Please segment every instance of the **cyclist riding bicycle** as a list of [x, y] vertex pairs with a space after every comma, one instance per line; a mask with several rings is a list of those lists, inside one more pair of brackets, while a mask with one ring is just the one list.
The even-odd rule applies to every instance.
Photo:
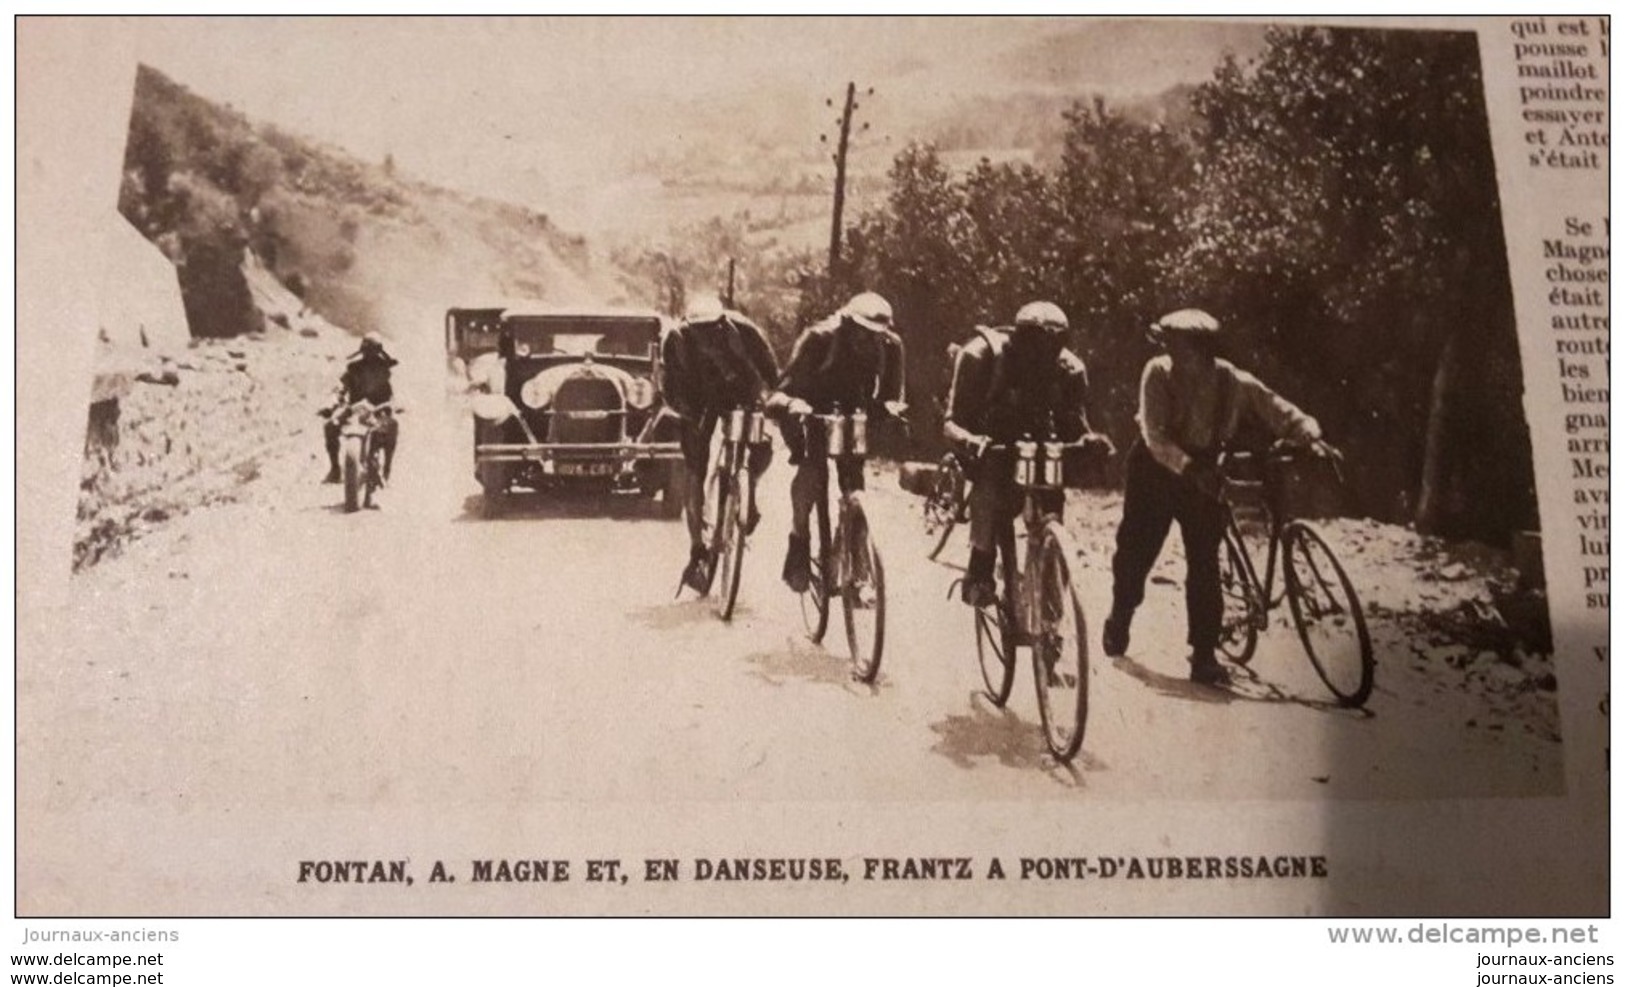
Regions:
[[[855, 295], [839, 312], [801, 332], [776, 391], [767, 406], [778, 423], [797, 471], [791, 485], [792, 525], [782, 579], [794, 592], [806, 592], [810, 579], [810, 515], [825, 486], [827, 463], [816, 444], [823, 438], [811, 422], [805, 430], [793, 420], [801, 416], [830, 413], [838, 406], [846, 413], [865, 411], [900, 417], [904, 410], [904, 355], [902, 341], [892, 329], [892, 308], [884, 298], [870, 291]], [[842, 490], [863, 488], [863, 478], [858, 464], [840, 463]]]
[[[357, 352], [351, 355], [329, 406], [319, 410], [319, 414], [328, 419], [324, 426], [324, 444], [329, 466], [323, 483], [336, 484], [340, 482], [338, 455], [340, 439], [340, 424], [331, 414], [336, 409], [362, 399], [379, 406], [390, 403], [393, 398], [391, 371], [399, 362], [386, 352], [381, 334], [374, 331], [364, 335]], [[385, 479], [389, 477], [398, 436], [398, 426], [392, 416], [387, 416], [381, 424], [379, 433], [380, 449], [383, 455], [382, 473]]]
[[1336, 450], [1322, 441], [1319, 423], [1254, 377], [1217, 356], [1221, 328], [1216, 318], [1198, 309], [1183, 309], [1164, 316], [1151, 326], [1151, 333], [1168, 351], [1148, 362], [1142, 374], [1138, 417], [1140, 435], [1127, 457], [1123, 510], [1113, 561], [1113, 605], [1103, 629], [1103, 651], [1118, 658], [1127, 651], [1132, 614], [1143, 600], [1145, 581], [1173, 522], [1179, 522], [1186, 555], [1186, 599], [1191, 681], [1209, 685], [1228, 685], [1230, 676], [1215, 658], [1223, 614], [1219, 556], [1225, 517], [1217, 455], [1248, 425], [1261, 427], [1277, 438], [1304, 446], [1316, 455], [1337, 456]]
[[[690, 541], [690, 556], [682, 575], [682, 584], [703, 594], [709, 585], [709, 552], [703, 538], [704, 492], [712, 436], [720, 416], [735, 408], [751, 407], [763, 402], [779, 377], [778, 363], [762, 329], [742, 314], [727, 310], [715, 295], [701, 295], [689, 305], [684, 323], [667, 333], [661, 344], [661, 389], [667, 405], [682, 418], [681, 446], [686, 468], [683, 491], [685, 512]], [[764, 444], [750, 446], [749, 470], [758, 479], [771, 462], [771, 446]], [[745, 529], [748, 535], [759, 519], [753, 504]]]
[[1021, 497], [1010, 471], [986, 461], [983, 453], [990, 444], [1007, 445], [1028, 437], [1083, 443], [1106, 451], [1112, 447], [1109, 439], [1092, 431], [1087, 415], [1088, 378], [1083, 360], [1065, 346], [1069, 325], [1065, 313], [1055, 304], [1039, 301], [1022, 306], [1011, 329], [979, 329], [977, 337], [962, 347], [956, 357], [944, 437], [952, 444], [972, 485], [969, 497], [971, 554], [961, 589], [963, 602], [977, 608], [993, 604], [995, 597], [994, 571], [997, 533], [1001, 524], [1009, 524], [1021, 508]]

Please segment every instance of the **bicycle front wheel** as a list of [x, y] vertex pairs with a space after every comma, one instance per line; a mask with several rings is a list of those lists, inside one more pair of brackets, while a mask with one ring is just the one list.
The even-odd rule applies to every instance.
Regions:
[[344, 508], [345, 512], [354, 512], [359, 509], [362, 494], [363, 474], [362, 448], [363, 442], [361, 436], [344, 436], [342, 440], [341, 453], [341, 473], [343, 486]]
[[1374, 659], [1368, 626], [1352, 583], [1327, 543], [1310, 525], [1294, 521], [1283, 532], [1284, 574], [1288, 601], [1301, 641], [1318, 675], [1344, 707], [1359, 707], [1367, 701], [1374, 686]]
[[1075, 591], [1071, 570], [1075, 553], [1071, 549], [1071, 540], [1057, 520], [1047, 523], [1035, 562], [1037, 571], [1029, 573], [1032, 646], [1039, 709], [1047, 746], [1059, 762], [1069, 762], [1081, 748], [1088, 711], [1089, 670], [1087, 632], [1083, 611]]
[[748, 474], [741, 470], [741, 474], [721, 482], [721, 489], [726, 492], [726, 507], [719, 520], [720, 528], [717, 542], [716, 577], [712, 587], [718, 591], [715, 600], [716, 613], [721, 620], [730, 622], [735, 610], [740, 583], [746, 540], [744, 532], [745, 516], [749, 506], [745, 503], [745, 483], [749, 482]]
[[1219, 645], [1220, 652], [1237, 665], [1247, 665], [1254, 655], [1259, 635], [1259, 621], [1257, 617], [1262, 605], [1254, 585], [1234, 528], [1224, 536], [1220, 557], [1220, 581], [1223, 609]]
[[854, 493], [847, 496], [837, 548], [842, 560], [837, 576], [854, 678], [865, 683], [873, 682], [878, 672], [884, 647], [886, 604], [884, 568], [859, 497]]

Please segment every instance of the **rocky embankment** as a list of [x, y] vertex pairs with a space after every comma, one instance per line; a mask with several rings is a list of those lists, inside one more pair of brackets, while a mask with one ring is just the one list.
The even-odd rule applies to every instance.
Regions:
[[268, 464], [303, 443], [321, 443], [315, 410], [325, 404], [355, 340], [349, 334], [309, 315], [288, 320], [288, 329], [270, 322], [268, 331], [230, 340], [197, 340], [173, 355], [134, 358], [104, 351], [103, 362], [82, 469], [73, 552], [75, 569], [90, 565], [175, 516], [213, 504], [238, 500], [247, 494]]

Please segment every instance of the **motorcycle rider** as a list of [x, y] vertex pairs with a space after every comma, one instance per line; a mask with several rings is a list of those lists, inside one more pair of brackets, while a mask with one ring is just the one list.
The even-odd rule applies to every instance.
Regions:
[[[690, 556], [682, 575], [682, 584], [701, 594], [709, 587], [711, 558], [703, 537], [704, 493], [712, 436], [720, 417], [735, 408], [750, 408], [764, 401], [780, 375], [777, 360], [763, 330], [742, 314], [726, 309], [717, 295], [707, 294], [698, 296], [689, 305], [683, 323], [667, 333], [661, 344], [661, 391], [668, 407], [682, 417], [681, 444], [686, 471], [683, 490], [685, 515], [690, 539]], [[749, 470], [758, 479], [771, 460], [771, 444], [749, 446]], [[753, 531], [759, 518], [754, 503], [745, 527], [747, 534]]]
[[943, 434], [959, 457], [971, 486], [969, 497], [971, 554], [961, 589], [963, 602], [979, 608], [995, 602], [994, 572], [998, 527], [1011, 522], [1022, 505], [1008, 462], [992, 462], [984, 454], [989, 444], [1008, 445], [1026, 437], [1080, 443], [1109, 453], [1110, 440], [1092, 431], [1085, 409], [1089, 386], [1085, 363], [1065, 345], [1069, 326], [1066, 314], [1054, 303], [1037, 300], [1020, 307], [1013, 328], [978, 328], [977, 337], [958, 349]]
[[[361, 399], [380, 406], [392, 401], [391, 369], [399, 362], [386, 352], [381, 334], [373, 330], [364, 336], [357, 352], [351, 355], [335, 391], [333, 404], [319, 411], [327, 420], [324, 426], [324, 442], [330, 469], [323, 483], [339, 483], [341, 478], [338, 462], [340, 424], [333, 412]], [[398, 426], [392, 414], [382, 417], [377, 437], [383, 454], [382, 473], [386, 481], [389, 476], [398, 435]]]
[[[892, 306], [878, 293], [864, 292], [854, 296], [840, 311], [804, 330], [797, 340], [778, 387], [767, 406], [779, 424], [796, 471], [791, 485], [792, 527], [782, 577], [793, 592], [804, 592], [810, 581], [810, 544], [809, 517], [827, 482], [827, 459], [823, 453], [824, 436], [819, 421], [800, 416], [831, 413], [837, 405], [847, 414], [861, 410], [900, 418], [904, 411], [904, 353], [901, 338], [892, 330]], [[840, 461], [838, 481], [843, 491], [863, 488], [862, 465], [854, 461]]]
[[1194, 308], [1166, 314], [1151, 327], [1152, 335], [1166, 346], [1167, 352], [1148, 361], [1142, 375], [1138, 420], [1141, 434], [1128, 454], [1123, 509], [1113, 561], [1113, 605], [1103, 629], [1103, 651], [1114, 658], [1127, 652], [1132, 615], [1144, 597], [1144, 583], [1174, 520], [1179, 523], [1186, 555], [1186, 601], [1191, 681], [1218, 686], [1229, 684], [1229, 674], [1216, 660], [1223, 610], [1219, 557], [1225, 518], [1217, 456], [1249, 422], [1323, 456], [1337, 457], [1337, 451], [1323, 441], [1318, 423], [1252, 375], [1217, 357], [1221, 326], [1212, 315]]

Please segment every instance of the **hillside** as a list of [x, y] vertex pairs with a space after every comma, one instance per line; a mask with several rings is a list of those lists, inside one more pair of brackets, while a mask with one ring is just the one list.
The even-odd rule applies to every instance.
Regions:
[[[421, 405], [442, 385], [442, 312], [453, 305], [516, 297], [582, 302], [617, 301], [624, 290], [592, 261], [584, 238], [561, 231], [542, 213], [407, 179], [388, 160], [374, 164], [247, 118], [190, 92], [150, 67], [138, 71], [119, 205], [123, 216], [174, 265], [187, 327], [168, 337], [102, 328], [76, 515], [75, 568], [94, 564], [126, 543], [201, 507], [252, 497], [267, 469], [320, 474], [320, 440], [310, 432], [359, 333], [379, 330], [402, 363], [396, 391]], [[119, 283], [106, 309], [124, 322], [150, 317], [135, 303], [175, 292], [163, 260], [152, 254], [154, 265]]]
[[193, 336], [226, 337], [259, 329], [259, 321], [240, 271], [246, 251], [252, 251], [273, 275], [327, 320], [358, 333], [375, 329], [394, 336], [406, 331], [404, 314], [495, 296], [587, 300], [615, 294], [614, 281], [595, 272], [584, 238], [557, 229], [545, 214], [419, 182], [397, 173], [391, 158], [373, 163], [250, 119], [193, 93], [146, 65], [138, 73], [120, 196], [120, 211], [176, 264]]

